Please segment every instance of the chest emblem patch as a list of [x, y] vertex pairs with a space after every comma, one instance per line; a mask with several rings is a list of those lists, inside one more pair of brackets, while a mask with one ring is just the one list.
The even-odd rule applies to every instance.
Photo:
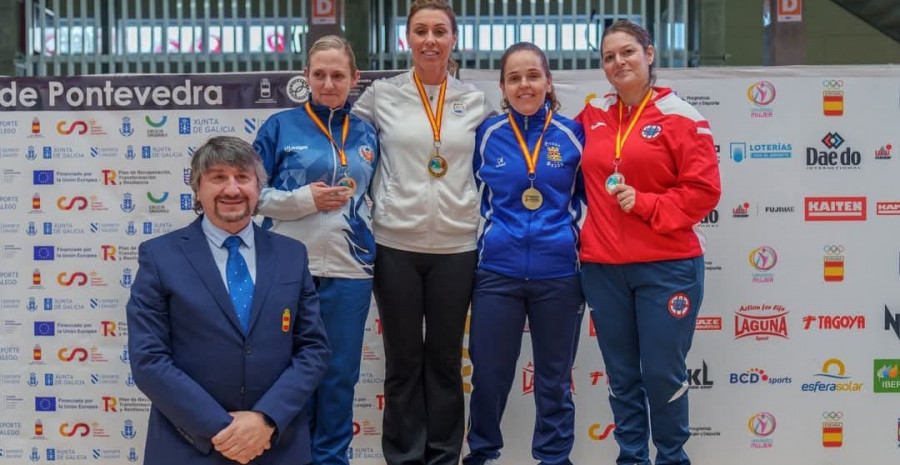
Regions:
[[647, 125], [642, 128], [641, 135], [644, 138], [650, 140], [654, 139], [661, 134], [662, 128], [660, 125], [654, 124], [650, 124], [652, 125]]

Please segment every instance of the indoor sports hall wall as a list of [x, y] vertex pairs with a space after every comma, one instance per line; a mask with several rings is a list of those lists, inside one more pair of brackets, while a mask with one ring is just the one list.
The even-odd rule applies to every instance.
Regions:
[[[687, 447], [695, 463], [837, 464], [862, 459], [875, 464], [900, 460], [900, 187], [900, 66], [660, 70], [659, 85], [670, 86], [710, 120], [719, 153], [724, 195], [718, 207], [698, 226], [708, 240], [706, 292], [688, 364], [693, 436]], [[133, 384], [130, 374], [124, 307], [137, 266], [137, 247], [141, 241], [183, 226], [193, 218], [188, 166], [192, 151], [212, 135], [232, 134], [252, 141], [261, 123], [276, 110], [298, 105], [309, 93], [298, 73], [269, 74], [129, 76], [0, 80], [0, 463], [141, 463], [149, 402]], [[572, 378], [577, 409], [574, 463], [613, 462], [616, 453], [603, 364], [587, 317]], [[366, 328], [362, 372], [356, 395], [355, 438], [348, 453], [355, 464], [380, 464], [383, 358], [377, 314], [374, 305]], [[530, 440], [534, 415], [530, 343], [526, 337], [504, 424], [504, 463], [530, 463]], [[609, 92], [601, 70], [558, 72], [554, 77], [566, 117], [576, 115], [588, 97]], [[485, 90], [499, 107], [498, 71], [462, 71], [462, 78]], [[463, 375], [469, 382], [472, 363], [463, 360]]]

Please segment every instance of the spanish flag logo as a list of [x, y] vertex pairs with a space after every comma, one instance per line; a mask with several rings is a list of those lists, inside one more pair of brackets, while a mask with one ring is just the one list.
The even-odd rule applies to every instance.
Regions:
[[825, 116], [842, 116], [844, 112], [844, 101], [843, 80], [823, 80], [823, 112]]
[[843, 91], [827, 91], [823, 91], [823, 112], [825, 116], [842, 116], [844, 111], [844, 102]]
[[832, 412], [824, 412], [823, 415], [824, 420], [822, 424], [822, 441], [823, 447], [830, 448], [838, 448], [843, 446], [843, 422], [841, 421], [844, 413], [831, 411]]
[[824, 248], [825, 255], [823, 256], [824, 276], [824, 281], [829, 282], [840, 282], [844, 280], [844, 250], [843, 246], [826, 245]]

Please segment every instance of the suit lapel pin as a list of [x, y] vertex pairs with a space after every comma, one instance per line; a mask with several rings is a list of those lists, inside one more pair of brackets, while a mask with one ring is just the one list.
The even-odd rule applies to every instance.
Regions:
[[282, 328], [281, 328], [283, 332], [288, 332], [290, 329], [290, 324], [291, 316], [290, 311], [287, 307], [283, 310], [282, 321]]

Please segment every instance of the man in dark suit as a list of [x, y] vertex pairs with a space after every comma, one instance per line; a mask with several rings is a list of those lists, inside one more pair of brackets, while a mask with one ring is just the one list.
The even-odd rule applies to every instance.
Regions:
[[202, 215], [189, 226], [142, 243], [139, 250], [139, 266], [127, 306], [131, 366], [135, 383], [152, 402], [145, 452], [144, 465], [311, 464], [308, 421], [305, 406], [325, 372], [330, 350], [320, 316], [318, 299], [308, 267], [307, 251], [301, 242], [260, 229], [251, 221], [267, 174], [252, 146], [237, 137], [214, 137], [197, 149], [191, 163], [191, 186], [195, 196], [195, 210]]

